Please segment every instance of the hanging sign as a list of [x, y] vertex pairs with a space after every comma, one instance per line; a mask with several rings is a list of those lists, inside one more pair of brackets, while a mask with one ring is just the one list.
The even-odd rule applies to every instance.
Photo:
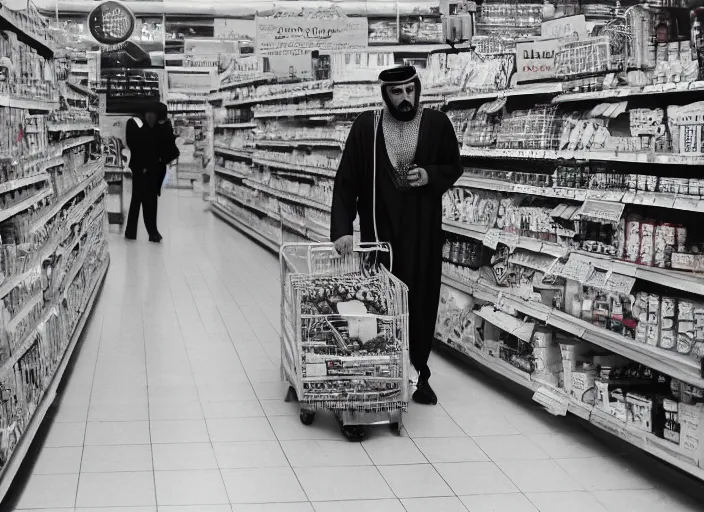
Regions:
[[257, 52], [261, 55], [278, 55], [297, 54], [310, 50], [328, 51], [326, 52], [365, 49], [368, 45], [368, 23], [366, 18], [350, 18], [335, 9], [304, 11], [296, 15], [285, 13], [280, 13], [267, 17], [256, 17], [256, 44]]
[[123, 4], [114, 0], [110, 0], [102, 3], [92, 10], [88, 18], [88, 23], [91, 34], [99, 43], [111, 45], [118, 44], [127, 41], [133, 34], [135, 27], [135, 18], [132, 12]]

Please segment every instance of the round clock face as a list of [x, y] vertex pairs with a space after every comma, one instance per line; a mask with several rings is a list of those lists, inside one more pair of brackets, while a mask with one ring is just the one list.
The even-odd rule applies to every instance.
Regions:
[[102, 3], [89, 14], [88, 23], [91, 34], [99, 43], [112, 45], [121, 43], [129, 39], [133, 32], [135, 27], [135, 19], [133, 13], [125, 6], [119, 2], [111, 0]]

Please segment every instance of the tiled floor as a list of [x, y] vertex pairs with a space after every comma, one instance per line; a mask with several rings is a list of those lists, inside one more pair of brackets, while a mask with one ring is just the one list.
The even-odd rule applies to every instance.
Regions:
[[444, 356], [433, 355], [434, 384], [442, 402], [438, 407], [411, 407], [405, 418], [406, 430], [400, 438], [385, 427], [372, 429], [363, 444], [343, 440], [333, 419], [321, 414], [311, 428], [300, 424], [296, 405], [282, 401], [287, 387], [279, 381], [279, 288], [277, 259], [207, 212], [204, 202], [185, 193], [167, 192], [159, 204], [164, 244], [160, 246], [145, 242], [127, 243], [116, 235], [111, 240], [112, 266], [72, 374], [67, 381], [44, 444], [34, 464], [17, 480], [11, 496], [16, 502], [3, 504], [2, 510], [42, 509], [53, 512], [218, 512], [413, 512], [431, 510], [438, 512], [624, 512], [677, 512], [701, 510], [701, 506], [688, 497], [703, 489], [682, 474], [673, 474], [663, 464], [602, 442], [575, 419], [553, 418], [478, 369], [457, 365]]

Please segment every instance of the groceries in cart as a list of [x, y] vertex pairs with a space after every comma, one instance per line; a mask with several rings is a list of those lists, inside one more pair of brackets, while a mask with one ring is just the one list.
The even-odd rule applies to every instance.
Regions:
[[[321, 400], [355, 400], [363, 404], [400, 398], [402, 391], [400, 383], [383, 379], [400, 379], [402, 375], [402, 358], [403, 348], [400, 333], [394, 331], [394, 322], [383, 318], [390, 313], [390, 298], [385, 290], [382, 276], [365, 277], [360, 274], [346, 274], [341, 276], [315, 277], [296, 281], [300, 288], [302, 365], [302, 377], [328, 377], [326, 381], [304, 383], [305, 393]], [[334, 380], [336, 376], [345, 377], [345, 380]], [[359, 380], [348, 380], [352, 376], [358, 376]]]
[[402, 428], [402, 411], [408, 408], [408, 340], [407, 287], [382, 266], [371, 265], [362, 250], [347, 258], [340, 258], [331, 244], [285, 244], [282, 248], [282, 370], [301, 406], [301, 421], [309, 426], [314, 420], [315, 412], [320, 409], [332, 411], [342, 424], [343, 432], [349, 439], [357, 440], [364, 435], [363, 425], [390, 424]]

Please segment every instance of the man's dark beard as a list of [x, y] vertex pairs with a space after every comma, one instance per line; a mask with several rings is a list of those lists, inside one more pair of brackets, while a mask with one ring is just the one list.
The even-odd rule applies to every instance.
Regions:
[[417, 108], [413, 104], [406, 100], [403, 100], [398, 106], [394, 107], [391, 105], [389, 105], [389, 109], [393, 116], [398, 120], [402, 122], [408, 122], [414, 119], [417, 112]]

